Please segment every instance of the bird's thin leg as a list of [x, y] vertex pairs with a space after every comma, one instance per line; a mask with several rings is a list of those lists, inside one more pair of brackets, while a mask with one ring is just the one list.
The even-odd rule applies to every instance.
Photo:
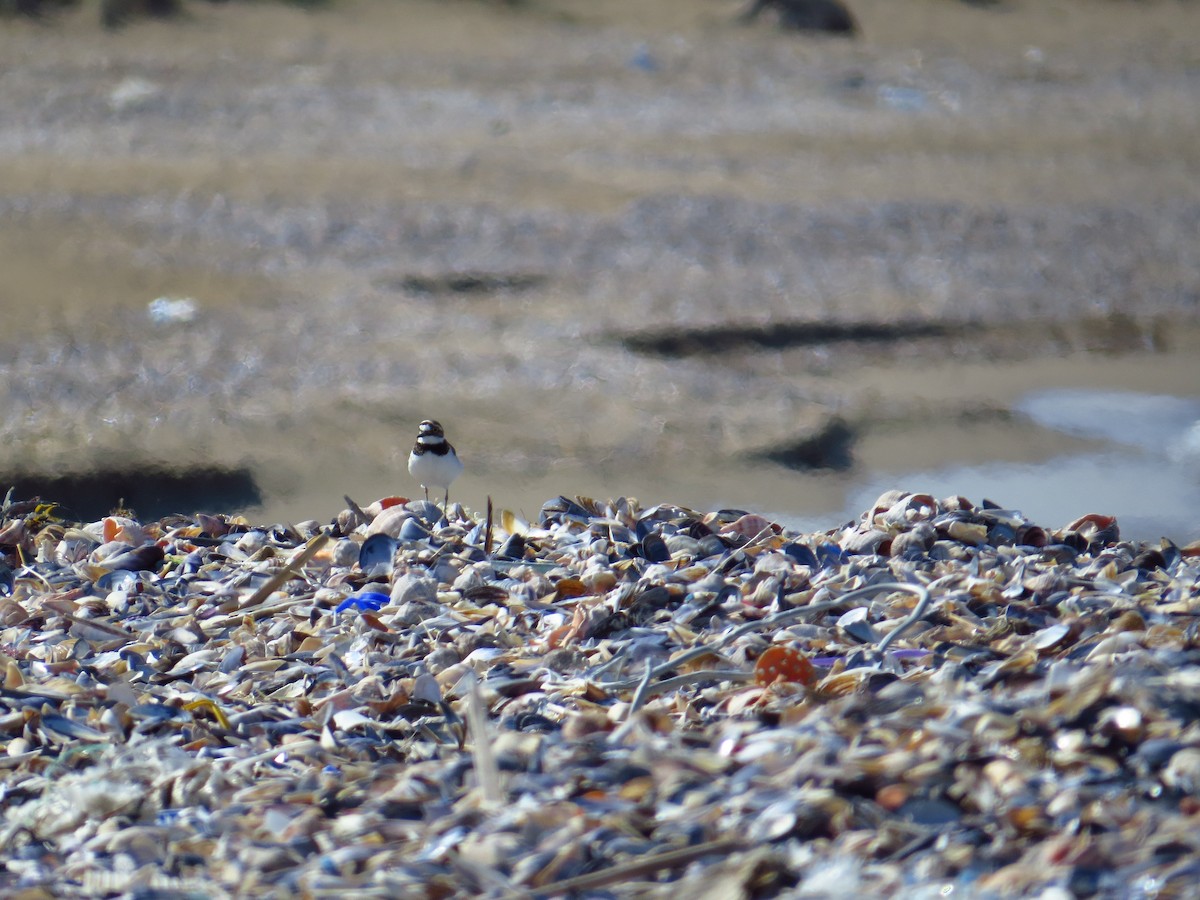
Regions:
[[448, 487], [447, 487], [444, 498], [443, 509], [444, 511], [448, 506]]
[[424, 490], [425, 494], [425, 499], [427, 503], [429, 498], [428, 492], [428, 488], [427, 487], [423, 485]]

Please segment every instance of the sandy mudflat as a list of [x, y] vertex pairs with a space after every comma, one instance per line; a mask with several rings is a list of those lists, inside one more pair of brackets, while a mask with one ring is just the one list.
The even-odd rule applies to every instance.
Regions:
[[[44, 26], [6, 21], [0, 40], [0, 257], [5, 325], [0, 349], [3, 473], [220, 467], [247, 472], [264, 500], [256, 515], [285, 519], [336, 511], [346, 491], [361, 499], [413, 491], [402, 461], [420, 418], [440, 417], [470, 464], [457, 495], [478, 509], [490, 493], [504, 506], [532, 509], [557, 492], [834, 514], [858, 472], [950, 461], [1043, 460], [1081, 445], [1010, 415], [1021, 392], [1049, 384], [1196, 395], [1200, 232], [1200, 118], [1195, 3], [1017, 2], [993, 10], [940, 0], [857, 2], [861, 41], [813, 40], [730, 24], [737, 5], [705, 0], [505, 4], [361, 0], [315, 15], [272, 5], [193, 5], [187, 22], [140, 22], [117, 34], [100, 32], [89, 9]], [[791, 446], [819, 434], [838, 418], [850, 425], [852, 469], [840, 474], [797, 474], [745, 453]], [[194, 321], [153, 325], [146, 305], [158, 296], [195, 298]]]

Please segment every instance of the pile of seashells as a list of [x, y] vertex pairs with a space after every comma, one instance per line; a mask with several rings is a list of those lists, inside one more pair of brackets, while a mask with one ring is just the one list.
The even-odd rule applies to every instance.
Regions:
[[241, 518], [201, 515], [144, 523], [117, 514], [87, 525], [61, 521], [47, 504], [5, 502], [0, 527], [0, 888], [6, 896], [461, 896], [812, 896], [892, 895], [1181, 896], [1200, 882], [1200, 547], [1122, 543], [1114, 519], [1089, 515], [1056, 532], [992, 505], [892, 491], [849, 528], [801, 536], [753, 514], [560, 498], [546, 504], [536, 524], [399, 500], [346, 508], [330, 525], [253, 527]]

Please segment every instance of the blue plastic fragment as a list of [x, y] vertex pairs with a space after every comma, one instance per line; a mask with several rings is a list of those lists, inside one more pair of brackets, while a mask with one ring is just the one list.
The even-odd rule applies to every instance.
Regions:
[[820, 564], [825, 568], [835, 567], [843, 564], [846, 560], [846, 554], [838, 544], [834, 543], [822, 543], [815, 549], [815, 554]]
[[377, 592], [364, 592], [359, 594], [350, 596], [336, 607], [335, 613], [340, 613], [350, 610], [355, 609], [361, 612], [366, 611], [377, 611], [390, 602], [390, 596]]

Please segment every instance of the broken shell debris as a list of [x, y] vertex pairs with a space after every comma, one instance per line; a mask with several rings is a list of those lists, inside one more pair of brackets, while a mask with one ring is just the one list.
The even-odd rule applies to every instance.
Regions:
[[1123, 543], [1115, 519], [1092, 514], [1055, 531], [988, 503], [891, 491], [848, 528], [797, 535], [755, 514], [562, 497], [545, 504], [536, 523], [503, 512], [493, 526], [461, 508], [392, 500], [344, 509], [332, 522], [260, 527], [224, 515], [64, 522], [48, 504], [6, 501], [0, 526], [0, 891], [11, 896], [546, 896], [762, 896], [935, 895], [1176, 896], [1200, 882], [1200, 547]]

